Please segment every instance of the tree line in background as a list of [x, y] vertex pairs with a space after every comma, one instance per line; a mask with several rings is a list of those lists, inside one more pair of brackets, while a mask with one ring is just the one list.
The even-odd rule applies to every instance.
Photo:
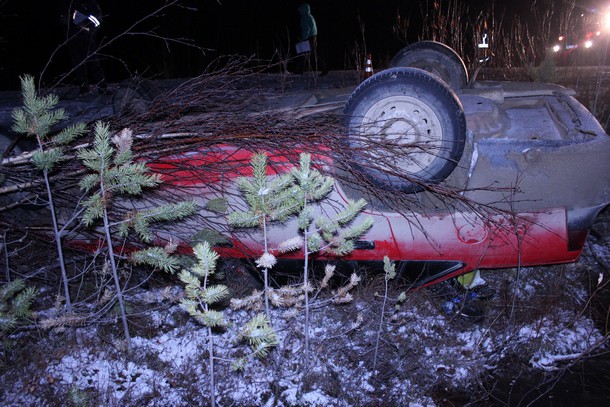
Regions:
[[[535, 0], [531, 2], [510, 6], [505, 3], [494, 2], [476, 3], [459, 0], [428, 0], [419, 4], [419, 15], [413, 10], [403, 16], [398, 10], [393, 30], [394, 34], [404, 42], [411, 42], [419, 40], [432, 40], [441, 42], [451, 47], [462, 57], [469, 68], [474, 68], [479, 65], [481, 60], [489, 57], [488, 66], [499, 67], [526, 67], [532, 64], [538, 65], [546, 58], [552, 56], [552, 46], [559, 36], [570, 38], [581, 38], [585, 30], [597, 30], [601, 28], [603, 17], [601, 10], [590, 11], [577, 5], [576, 1]], [[592, 58], [590, 62], [598, 63], [598, 59]]]

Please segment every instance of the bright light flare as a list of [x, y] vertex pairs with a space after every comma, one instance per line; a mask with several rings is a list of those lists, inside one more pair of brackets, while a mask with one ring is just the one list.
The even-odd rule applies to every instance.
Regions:
[[587, 49], [592, 47], [593, 45], [593, 41], [591, 40], [586, 40], [583, 45], [584, 45], [585, 49], [586, 47]]
[[605, 31], [610, 31], [610, 12], [608, 12], [603, 16], [602, 21], [602, 26]]
[[552, 51], [556, 53], [560, 51], [561, 49], [562, 48], [558, 45], [554, 45], [552, 48]]

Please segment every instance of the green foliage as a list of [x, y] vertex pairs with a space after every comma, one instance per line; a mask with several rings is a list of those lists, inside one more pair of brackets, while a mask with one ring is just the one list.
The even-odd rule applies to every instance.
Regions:
[[39, 97], [36, 92], [33, 76], [26, 75], [21, 78], [21, 83], [23, 102], [23, 106], [12, 111], [13, 127], [14, 132], [36, 137], [39, 145], [38, 151], [33, 155], [32, 162], [39, 170], [47, 172], [52, 171], [58, 164], [66, 159], [64, 147], [86, 132], [86, 126], [80, 123], [67, 127], [51, 137], [52, 129], [68, 116], [63, 109], [56, 109], [58, 98], [54, 95]]
[[242, 339], [246, 340], [250, 346], [252, 351], [252, 356], [259, 358], [266, 357], [270, 349], [278, 344], [278, 340], [275, 331], [271, 326], [266, 314], [262, 313], [258, 313], [246, 324], [240, 333]]
[[330, 177], [323, 176], [320, 172], [311, 168], [311, 155], [303, 152], [300, 156], [300, 166], [292, 169], [291, 174], [293, 176], [295, 184], [300, 187], [298, 191], [299, 198], [303, 199], [309, 202], [316, 202], [321, 200], [327, 196], [332, 191], [334, 184], [334, 180]]
[[[204, 242], [196, 245], [193, 249], [197, 262], [189, 270], [183, 269], [179, 275], [180, 280], [185, 284], [185, 296], [180, 302], [180, 306], [199, 322], [207, 328], [208, 339], [209, 375], [209, 385], [211, 394], [215, 394], [214, 351], [214, 341], [212, 328], [224, 327], [226, 323], [222, 312], [210, 309], [211, 305], [220, 301], [227, 297], [229, 292], [227, 287], [223, 285], [209, 285], [209, 279], [215, 272], [218, 254], [214, 252], [208, 242]], [[215, 405], [214, 399], [211, 405]]]
[[389, 257], [388, 256], [384, 256], [384, 264], [385, 280], [388, 281], [394, 279], [396, 275], [396, 268], [394, 263], [390, 261]]
[[205, 242], [195, 246], [193, 250], [198, 262], [188, 270], [182, 270], [179, 275], [179, 279], [185, 284], [185, 297], [180, 301], [181, 307], [185, 310], [199, 322], [203, 325], [211, 328], [225, 325], [223, 314], [214, 310], [210, 310], [209, 306], [219, 302], [226, 298], [229, 292], [227, 287], [223, 285], [209, 285], [209, 279], [215, 272], [218, 254], [212, 250], [209, 243]]
[[51, 148], [47, 150], [39, 150], [34, 152], [32, 158], [32, 162], [39, 170], [49, 172], [58, 164], [65, 159], [63, 152], [57, 148]]
[[[305, 345], [306, 361], [309, 357], [309, 293], [313, 290], [308, 277], [308, 258], [311, 253], [323, 251], [339, 256], [350, 253], [354, 248], [354, 240], [366, 232], [373, 225], [370, 216], [358, 226], [348, 227], [368, 203], [362, 199], [357, 201], [348, 201], [347, 207], [333, 218], [317, 217], [314, 225], [315, 214], [312, 204], [321, 201], [329, 195], [334, 187], [334, 180], [311, 168], [311, 154], [301, 153], [299, 167], [295, 167], [287, 174], [280, 175], [269, 181], [267, 175], [266, 155], [257, 153], [252, 157], [253, 178], [240, 178], [239, 186], [249, 207], [248, 211], [236, 212], [229, 215], [229, 224], [239, 227], [259, 227], [263, 229], [265, 251], [256, 261], [257, 266], [263, 270], [265, 286], [265, 314], [258, 314], [244, 329], [242, 336], [248, 340], [255, 356], [261, 357], [266, 355], [269, 348], [277, 344], [277, 338], [270, 324], [269, 301], [278, 306], [290, 306], [295, 307], [303, 302], [305, 311]], [[298, 231], [299, 235], [279, 244], [277, 252], [281, 254], [294, 250], [303, 249], [305, 258], [304, 264], [303, 283], [299, 290], [274, 290], [269, 287], [267, 271], [275, 265], [277, 260], [268, 248], [267, 221], [284, 221], [293, 215], [297, 216]], [[348, 292], [359, 283], [360, 278], [353, 273], [348, 284], [333, 293], [333, 302], [338, 303], [350, 302], [353, 296]], [[247, 301], [232, 301], [241, 307], [257, 303], [250, 297]], [[327, 270], [327, 277], [323, 282], [323, 286], [327, 286], [334, 270]], [[233, 363], [233, 369], [243, 368], [244, 360]]]
[[[123, 298], [119, 274], [114, 252], [114, 234], [126, 238], [132, 228], [139, 238], [146, 243], [150, 243], [154, 238], [149, 225], [154, 222], [179, 220], [194, 213], [197, 207], [194, 202], [184, 202], [162, 205], [144, 210], [130, 212], [118, 225], [111, 222], [109, 214], [113, 208], [114, 198], [122, 194], [139, 195], [147, 188], [154, 188], [162, 182], [159, 174], [150, 174], [144, 162], [134, 162], [131, 150], [133, 141], [132, 132], [128, 129], [123, 130], [110, 139], [109, 125], [99, 122], [95, 124], [93, 144], [90, 148], [79, 151], [78, 157], [91, 173], [82, 178], [80, 184], [81, 189], [91, 194], [83, 203], [83, 223], [89, 226], [101, 218], [108, 249], [108, 255], [110, 262], [126, 340], [129, 346], [130, 338], [126, 307]], [[149, 247], [132, 254], [130, 259], [137, 264], [146, 264], [173, 273], [178, 267], [180, 260], [170, 257], [177, 245], [171, 241], [164, 247]]]
[[107, 203], [105, 196], [119, 194], [140, 195], [144, 188], [150, 188], [158, 186], [161, 182], [160, 174], [149, 174], [147, 168], [143, 162], [133, 162], [128, 159], [132, 153], [125, 151], [125, 139], [133, 137], [130, 131], [123, 130], [120, 137], [113, 138], [116, 149], [111, 145], [109, 125], [97, 121], [94, 131], [95, 135], [92, 148], [80, 150], [78, 156], [82, 163], [93, 172], [82, 179], [79, 186], [86, 192], [94, 192], [83, 204], [85, 211], [83, 218], [84, 223], [89, 226], [97, 219], [101, 218]]
[[227, 211], [228, 207], [228, 203], [226, 199], [224, 198], [213, 198], [206, 202], [205, 207], [206, 210], [217, 213], [224, 213]]
[[81, 135], [87, 131], [86, 127], [84, 123], [78, 123], [67, 127], [63, 129], [53, 137], [53, 141], [55, 145], [60, 146], [64, 146], [68, 145], [77, 139]]
[[143, 210], [129, 214], [129, 216], [119, 227], [119, 234], [123, 237], [127, 236], [131, 228], [143, 242], [150, 243], [154, 237], [150, 229], [151, 223], [178, 220], [183, 219], [195, 213], [197, 209], [197, 205], [192, 201], [185, 201], [176, 203], [161, 205], [149, 210]]
[[13, 131], [35, 137], [38, 147], [32, 158], [33, 165], [42, 172], [46, 190], [48, 202], [61, 272], [67, 311], [72, 309], [67, 271], [64, 262], [62, 243], [62, 238], [57, 220], [52, 191], [52, 187], [49, 175], [59, 163], [67, 159], [64, 150], [68, 144], [86, 132], [86, 126], [81, 123], [66, 127], [57, 134], [52, 135], [53, 128], [67, 117], [63, 109], [55, 109], [59, 99], [53, 95], [39, 97], [36, 91], [33, 77], [26, 75], [21, 78], [21, 83], [23, 102], [23, 107], [15, 109], [12, 113], [13, 123]]
[[[228, 288], [223, 285], [210, 285], [210, 279], [215, 273], [218, 254], [212, 250], [211, 245], [207, 242], [195, 245], [193, 250], [198, 262], [188, 270], [184, 269], [179, 273], [179, 278], [185, 285], [185, 295], [179, 305], [201, 324], [208, 328], [210, 356], [213, 354], [212, 328], [224, 327], [227, 323], [224, 318], [224, 312], [212, 310], [211, 306], [227, 298], [229, 294]], [[241, 338], [247, 341], [253, 352], [246, 357], [240, 358], [232, 362], [232, 368], [239, 371], [245, 367], [249, 358], [254, 357], [260, 358], [265, 357], [270, 349], [278, 343], [276, 335], [265, 314], [257, 314], [251, 321], [246, 324], [240, 334]]]
[[[339, 257], [349, 253], [354, 249], [354, 240], [366, 232], [372, 225], [372, 220], [369, 216], [359, 225], [350, 229], [349, 225], [364, 208], [367, 202], [362, 199], [355, 201], [349, 200], [345, 209], [332, 218], [318, 217], [313, 227], [312, 223], [314, 219], [312, 204], [322, 200], [331, 192], [334, 186], [334, 180], [330, 177], [324, 176], [318, 171], [311, 168], [311, 155], [302, 153], [300, 157], [300, 166], [291, 170], [294, 181], [294, 189], [301, 202], [301, 208], [298, 218], [299, 229], [303, 234], [305, 260], [303, 274], [303, 285], [305, 316], [304, 332], [305, 342], [305, 364], [309, 359], [309, 296], [310, 286], [308, 274], [308, 267], [309, 255], [315, 252], [324, 251]], [[352, 301], [352, 297], [349, 291], [358, 284], [360, 278], [354, 273], [350, 278], [350, 283], [337, 291], [334, 296], [334, 302], [341, 303]]]
[[21, 84], [23, 103], [24, 107], [15, 109], [12, 114], [14, 124], [13, 128], [14, 132], [43, 137], [49, 134], [53, 126], [66, 118], [65, 110], [61, 109], [55, 109], [58, 102], [58, 97], [54, 95], [50, 95], [43, 97], [38, 97], [35, 87], [34, 78], [28, 74], [20, 78]]
[[191, 270], [194, 274], [202, 278], [206, 278], [214, 274], [216, 269], [216, 263], [219, 257], [217, 253], [212, 250], [209, 244], [204, 243], [196, 246], [193, 251], [195, 255], [198, 262]]
[[270, 319], [268, 270], [276, 264], [275, 257], [268, 251], [267, 242], [267, 223], [274, 221], [282, 222], [298, 212], [301, 206], [301, 200], [293, 187], [293, 180], [291, 174], [284, 174], [277, 176], [270, 180], [267, 174], [267, 155], [263, 153], [258, 153], [253, 155], [251, 162], [253, 177], [242, 177], [238, 179], [238, 186], [242, 193], [248, 206], [248, 211], [236, 211], [229, 214], [228, 219], [229, 224], [235, 227], [260, 227], [263, 231], [263, 239], [265, 246], [265, 250], [261, 258], [257, 260], [258, 267], [262, 269], [264, 282], [265, 308], [268, 320]]
[[8, 283], [4, 285], [0, 288], [0, 331], [5, 332], [15, 327], [19, 320], [27, 319], [31, 317], [31, 312], [30, 307], [36, 295], [36, 290], [31, 287], [25, 287], [24, 281], [19, 279]]
[[2, 342], [3, 351], [11, 347], [12, 343], [7, 339], [7, 335], [18, 326], [21, 321], [29, 319], [32, 315], [31, 308], [32, 303], [37, 294], [36, 290], [31, 287], [26, 287], [24, 281], [19, 279], [5, 284], [0, 288], [0, 338]]
[[70, 388], [69, 395], [69, 401], [71, 406], [76, 407], [86, 407], [90, 405], [91, 401], [89, 395], [85, 391], [81, 390], [75, 385]]
[[211, 246], [215, 246], [228, 243], [230, 242], [229, 238], [225, 236], [220, 232], [209, 228], [204, 228], [196, 233], [191, 237], [191, 241], [197, 243], [204, 242], [208, 242]]
[[303, 153], [300, 160], [300, 167], [291, 171], [294, 183], [293, 192], [302, 203], [298, 218], [298, 227], [306, 235], [308, 252], [311, 253], [323, 250], [336, 256], [342, 256], [350, 253], [354, 248], [354, 240], [361, 236], [372, 227], [373, 221], [369, 216], [360, 224], [352, 227], [348, 226], [366, 206], [367, 202], [363, 199], [356, 201], [348, 200], [347, 207], [333, 218], [318, 217], [312, 229], [312, 223], [314, 219], [312, 203], [318, 202], [325, 198], [333, 189], [334, 181], [331, 177], [324, 176], [318, 171], [311, 168], [311, 155]]
[[[82, 163], [93, 172], [82, 178], [80, 186], [85, 192], [94, 192], [83, 204], [84, 210], [83, 221], [88, 226], [92, 225], [94, 221], [102, 217], [105, 210], [110, 203], [105, 197], [123, 194], [134, 195], [141, 195], [144, 189], [157, 187], [161, 183], [160, 174], [150, 174], [144, 162], [133, 162], [131, 150], [132, 138], [132, 131], [125, 129], [111, 139], [108, 124], [97, 122], [94, 131], [95, 135], [92, 148], [82, 150], [77, 154]], [[149, 243], [153, 240], [153, 235], [150, 230], [150, 225], [156, 222], [180, 220], [191, 215], [196, 212], [197, 206], [194, 201], [187, 201], [170, 204], [161, 205], [151, 209], [131, 212], [118, 226], [118, 232], [121, 237], [126, 237], [132, 228], [142, 242]]]
[[300, 202], [291, 187], [293, 178], [288, 173], [276, 177], [270, 181], [267, 176], [267, 156], [263, 153], [253, 154], [251, 164], [253, 171], [253, 177], [242, 177], [238, 179], [238, 185], [249, 207], [248, 211], [236, 211], [229, 214], [228, 220], [231, 225], [237, 227], [257, 227], [265, 221], [283, 221], [298, 211]]
[[180, 258], [171, 255], [172, 253], [161, 247], [155, 246], [140, 250], [132, 253], [130, 257], [131, 262], [137, 265], [147, 265], [157, 269], [160, 269], [173, 275], [180, 265]]
[[[258, 153], [252, 157], [253, 178], [240, 178], [239, 186], [249, 207], [249, 211], [239, 211], [229, 214], [229, 223], [235, 227], [258, 227], [268, 220], [284, 221], [293, 215], [297, 215], [299, 230], [306, 234], [307, 246], [310, 253], [323, 250], [337, 256], [346, 255], [354, 249], [354, 241], [372, 227], [372, 220], [369, 216], [359, 225], [348, 228], [350, 224], [366, 206], [367, 202], [363, 199], [356, 201], [349, 200], [347, 207], [333, 218], [318, 217], [312, 231], [314, 217], [314, 208], [311, 204], [323, 200], [334, 188], [334, 179], [323, 175], [318, 171], [311, 168], [311, 154], [302, 153], [300, 157], [300, 166], [293, 168], [289, 174], [280, 175], [271, 181], [268, 180], [266, 154]], [[301, 248], [302, 244], [297, 244], [290, 238], [290, 244], [281, 244], [279, 251], [283, 253]], [[262, 267], [271, 264], [262, 258], [258, 260]]]

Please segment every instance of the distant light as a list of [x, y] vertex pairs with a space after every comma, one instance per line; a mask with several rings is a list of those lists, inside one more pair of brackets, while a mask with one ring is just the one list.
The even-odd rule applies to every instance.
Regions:
[[560, 41], [564, 41], [565, 39], [566, 38], [562, 35], [558, 37], [559, 42]]
[[602, 25], [603, 30], [609, 31], [610, 29], [610, 12], [607, 12], [604, 16], [603, 18]]
[[554, 45], [552, 48], [553, 52], [559, 52], [561, 48], [559, 45]]
[[593, 42], [592, 40], [588, 40], [584, 42], [584, 47], [587, 48], [591, 48], [593, 46]]

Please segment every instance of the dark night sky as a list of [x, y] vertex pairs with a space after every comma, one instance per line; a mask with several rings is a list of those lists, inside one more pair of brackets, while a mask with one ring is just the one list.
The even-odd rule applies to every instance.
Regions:
[[[276, 49], [287, 49], [289, 42], [293, 46], [297, 35], [298, 25], [297, 0], [222, 0], [222, 6], [214, 0], [185, 0], [181, 2], [190, 9], [172, 8], [140, 25], [136, 30], [142, 32], [153, 30], [160, 35], [189, 38], [198, 46], [211, 49], [205, 56], [189, 47], [174, 45], [167, 46], [161, 40], [141, 35], [122, 36], [105, 49], [104, 67], [111, 82], [122, 79], [137, 71], [145, 75], [190, 76], [200, 73], [210, 60], [222, 54], [253, 54], [269, 59]], [[362, 37], [359, 29], [358, 14], [365, 25], [365, 36], [369, 50], [380, 63], [389, 60], [404, 44], [393, 35], [392, 28], [398, 10], [402, 16], [410, 16], [413, 32], [417, 30], [421, 5], [426, 1], [410, 0], [311, 0], [312, 11], [317, 21], [321, 51], [331, 69], [343, 69], [351, 63], [349, 52]], [[66, 35], [60, 22], [58, 1], [40, 0], [0, 0], [0, 88], [17, 87], [18, 76], [24, 73], [39, 75], [53, 51]], [[104, 14], [104, 21], [99, 33], [105, 40], [113, 38], [131, 24], [165, 3], [161, 0], [98, 0]], [[58, 74], [66, 71], [69, 58], [65, 52], [59, 51], [47, 68], [44, 82], [51, 84]], [[471, 10], [489, 7], [489, 1], [466, 1]], [[497, 7], [505, 2], [495, 1]]]
[[[214, 0], [182, 0], [189, 10], [174, 7], [140, 25], [136, 31], [152, 30], [161, 35], [189, 38], [198, 46], [211, 49], [204, 58], [199, 52], [184, 46], [171, 45], [169, 50], [161, 40], [140, 35], [121, 37], [104, 51], [118, 59], [104, 59], [104, 67], [109, 75], [119, 79], [136, 70], [141, 72], [149, 66], [149, 72], [171, 72], [175, 75], [193, 75], [212, 58], [222, 54], [253, 54], [269, 59], [276, 49], [284, 50], [295, 42], [298, 29], [298, 0], [222, 0], [222, 6]], [[0, 62], [0, 84], [16, 83], [16, 77], [25, 72], [36, 74], [41, 71], [52, 52], [65, 37], [64, 29], [60, 23], [58, 2], [37, 0], [0, 0]], [[378, 52], [396, 52], [402, 45], [392, 36], [392, 25], [400, 3], [403, 10], [417, 9], [417, 1], [382, 1], [382, 7], [376, 2], [360, 0], [345, 1], [313, 0], [310, 3], [318, 25], [320, 44], [331, 67], [342, 68], [349, 48], [361, 38], [357, 17], [359, 12], [365, 24], [367, 42], [378, 45]], [[105, 17], [98, 35], [107, 39], [115, 36], [131, 24], [163, 4], [164, 0], [98, 0]], [[65, 52], [58, 52], [48, 70], [50, 79], [64, 69], [68, 58]]]

